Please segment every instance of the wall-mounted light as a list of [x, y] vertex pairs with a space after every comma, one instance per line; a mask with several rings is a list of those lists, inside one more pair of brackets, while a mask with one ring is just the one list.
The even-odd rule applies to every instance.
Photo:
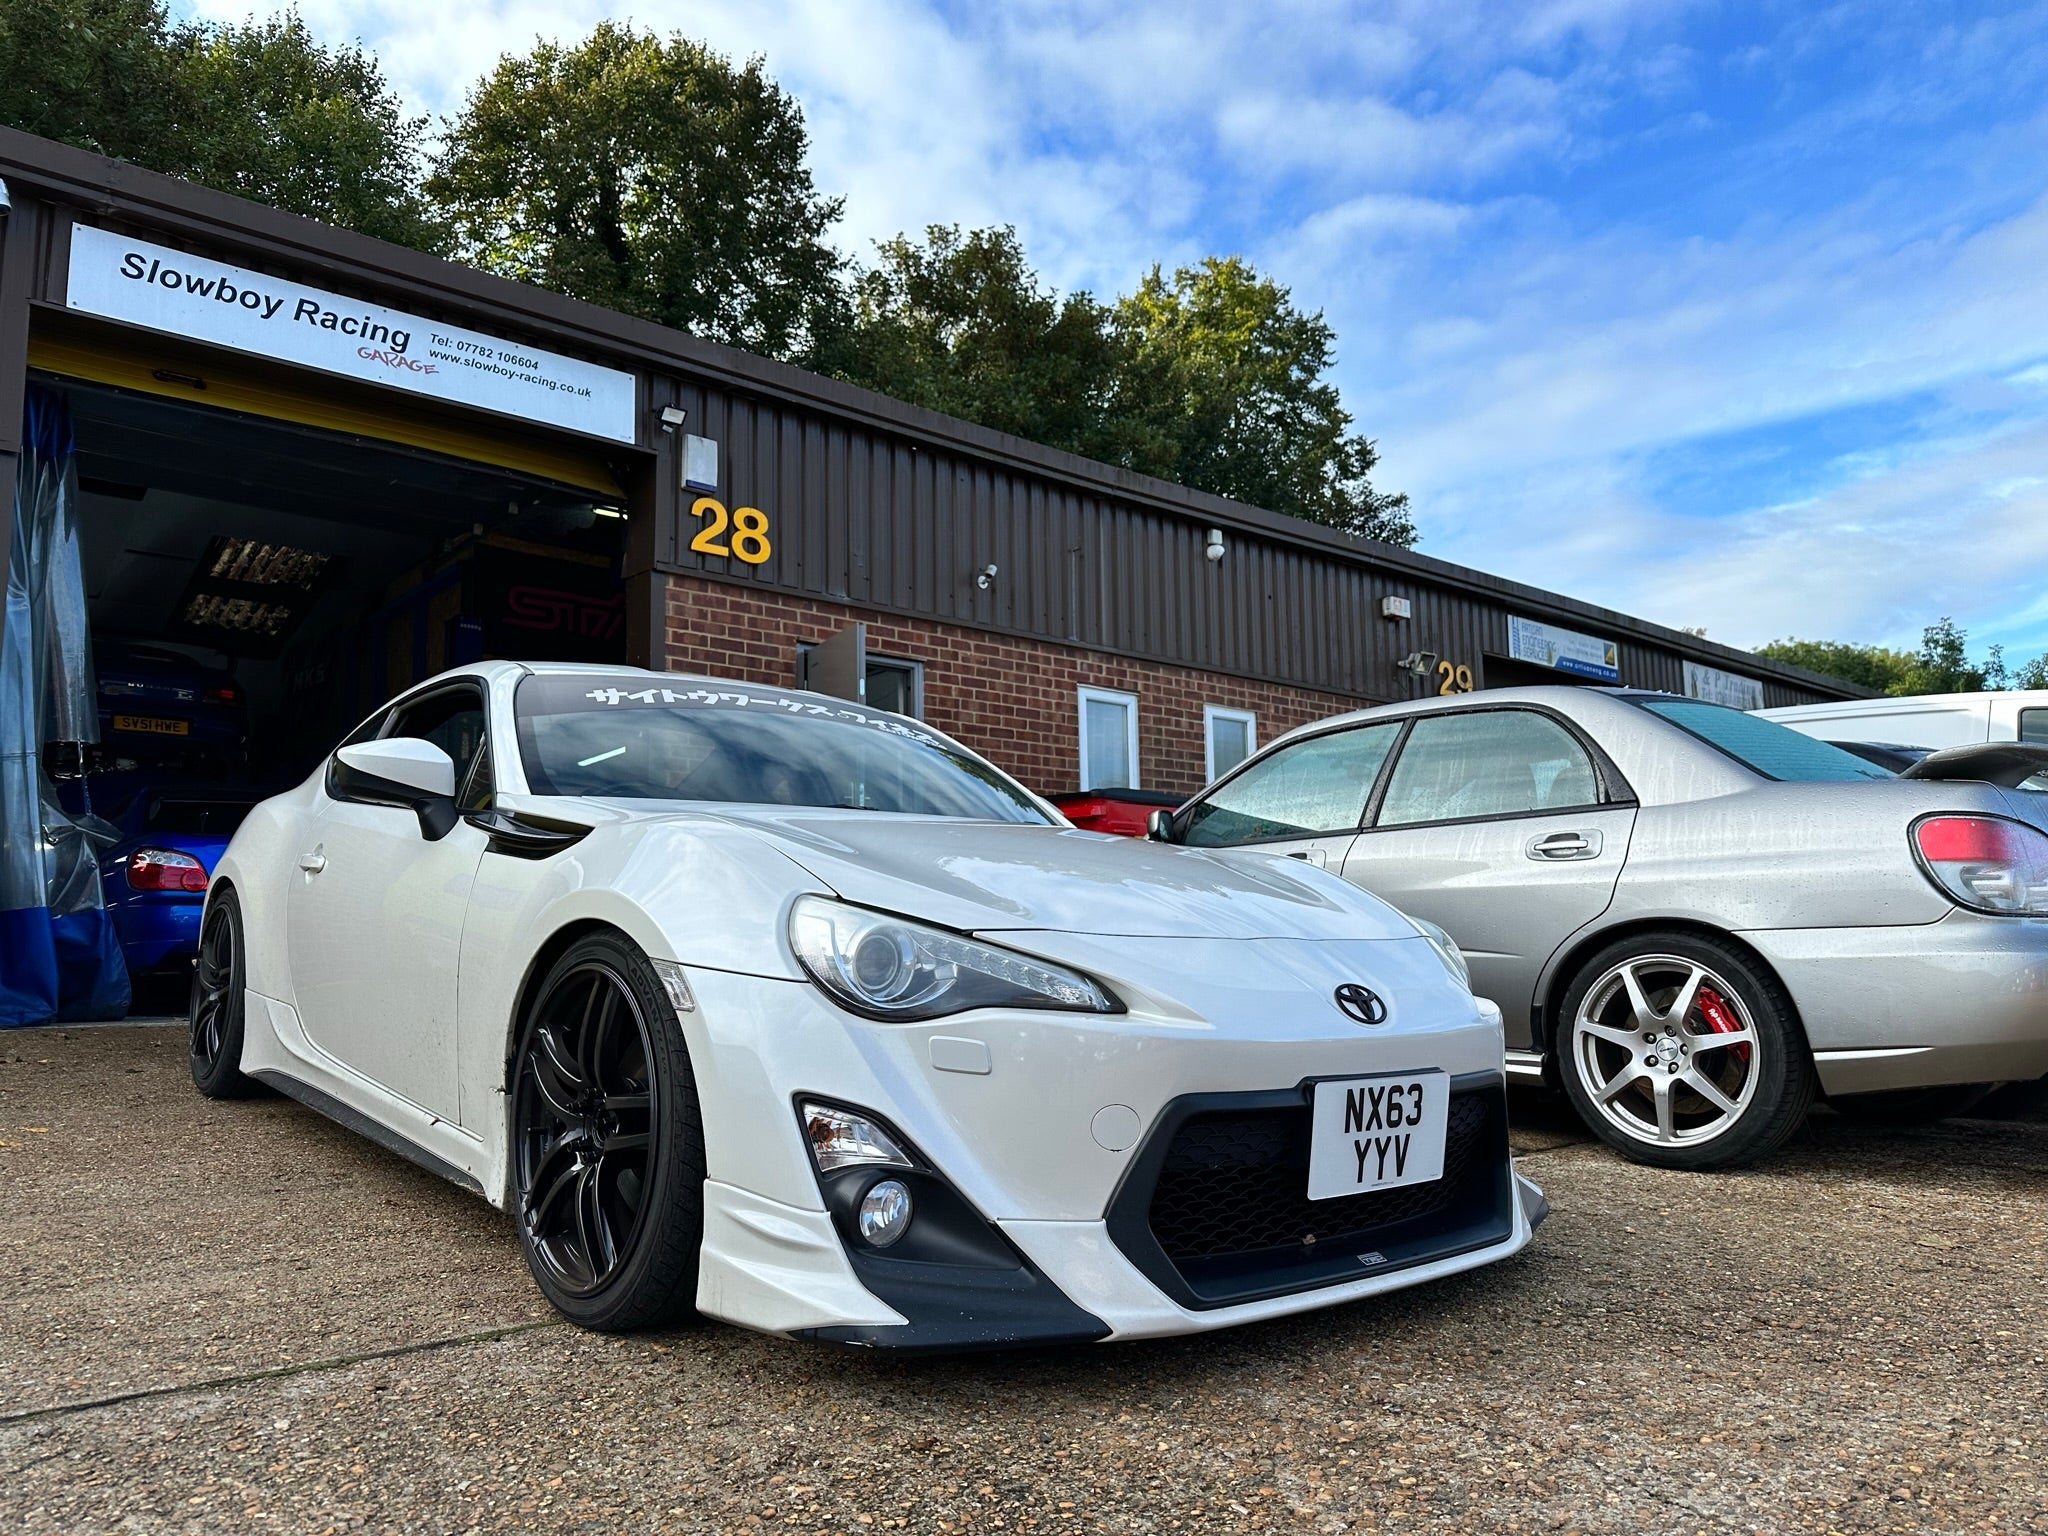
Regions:
[[1410, 653], [1396, 664], [1401, 668], [1419, 677], [1427, 676], [1435, 666], [1438, 660], [1437, 653], [1426, 651], [1417, 651]]
[[616, 506], [598, 505], [593, 505], [592, 512], [594, 516], [620, 520], [627, 520], [627, 514], [624, 509]]
[[1207, 533], [1205, 549], [1205, 559], [1212, 563], [1220, 562], [1225, 557], [1226, 549], [1223, 531], [1219, 528], [1210, 528]]
[[660, 430], [671, 435], [683, 426], [687, 419], [687, 413], [683, 408], [671, 405], [661, 407], [659, 414]]
[[999, 567], [993, 563], [989, 563], [980, 569], [976, 576], [975, 581], [977, 588], [985, 591], [991, 588], [998, 574]]

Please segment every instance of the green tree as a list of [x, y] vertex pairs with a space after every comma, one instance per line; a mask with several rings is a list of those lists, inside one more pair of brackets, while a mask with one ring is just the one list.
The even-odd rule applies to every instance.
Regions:
[[1378, 456], [1371, 440], [1350, 430], [1352, 421], [1326, 375], [1334, 360], [1334, 333], [1320, 312], [1304, 313], [1294, 305], [1289, 292], [1238, 257], [1210, 258], [1167, 277], [1157, 266], [1116, 308], [1115, 325], [1129, 352], [1113, 410], [1127, 434], [1130, 467], [1366, 537], [1411, 546], [1416, 536], [1406, 496], [1380, 493], [1370, 481]]
[[680, 34], [667, 39], [607, 21], [573, 48], [543, 42], [525, 56], [504, 56], [452, 121], [426, 188], [452, 221], [459, 253], [490, 270], [775, 357], [806, 356], [840, 304], [839, 257], [823, 239], [842, 203], [817, 195], [805, 160], [809, 144], [800, 107], [768, 77], [758, 57], [741, 66]]
[[398, 243], [434, 250], [442, 241], [418, 191], [424, 117], [407, 117], [375, 58], [360, 46], [327, 48], [318, 43], [295, 12], [226, 27], [188, 26], [174, 34], [173, 52], [191, 114], [184, 128], [181, 174], [222, 190]]
[[1983, 663], [1970, 662], [1967, 652], [1967, 633], [1948, 616], [1925, 628], [1918, 652], [1899, 651], [1878, 646], [1828, 641], [1778, 640], [1756, 648], [1759, 655], [1848, 681], [1891, 696], [1980, 691], [2015, 686], [2038, 686], [2024, 680], [2038, 674], [2048, 680], [2048, 659], [2038, 659], [2014, 675], [2005, 662], [2001, 646], [1992, 645]]
[[293, 12], [240, 26], [170, 25], [159, 0], [6, 0], [0, 7], [0, 122], [380, 237], [431, 247], [437, 242], [417, 191], [423, 118], [406, 118], [371, 55], [359, 47], [323, 48]]
[[1030, 270], [1013, 228], [979, 230], [933, 225], [920, 243], [903, 236], [879, 245], [876, 263], [853, 282], [851, 324], [821, 359], [834, 372], [854, 383], [1037, 442], [1100, 459], [1119, 459], [1121, 446], [1110, 424], [1109, 407], [1122, 356], [1106, 310], [1084, 291], [1060, 299]]
[[13, 128], [161, 169], [167, 151], [175, 158], [184, 118], [183, 90], [170, 44], [165, 8], [158, 0], [7, 0], [0, 7], [0, 121]]

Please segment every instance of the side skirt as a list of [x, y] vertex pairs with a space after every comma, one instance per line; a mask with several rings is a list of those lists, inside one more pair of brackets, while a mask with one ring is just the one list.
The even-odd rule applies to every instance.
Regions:
[[483, 1187], [471, 1174], [324, 1092], [272, 1068], [256, 1068], [249, 1074], [347, 1129], [366, 1138], [422, 1168], [466, 1190], [483, 1196]]

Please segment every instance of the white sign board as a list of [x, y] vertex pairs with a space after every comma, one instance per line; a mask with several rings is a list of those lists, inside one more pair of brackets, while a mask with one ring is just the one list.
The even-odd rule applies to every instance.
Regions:
[[1764, 704], [1763, 684], [1758, 680], [1696, 663], [1689, 660], [1684, 662], [1684, 689], [1686, 696], [1744, 711], [1761, 709]]
[[1619, 682], [1618, 649], [1614, 642], [1515, 616], [1508, 618], [1509, 634], [1509, 655], [1513, 658], [1571, 673], [1611, 682]]
[[336, 374], [623, 442], [635, 441], [635, 381], [632, 375], [91, 227], [77, 226], [71, 243], [67, 300], [69, 308]]

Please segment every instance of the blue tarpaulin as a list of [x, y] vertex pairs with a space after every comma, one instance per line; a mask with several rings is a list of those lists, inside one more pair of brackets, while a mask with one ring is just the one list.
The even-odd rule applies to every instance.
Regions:
[[76, 477], [69, 415], [60, 396], [31, 383], [14, 491], [4, 624], [0, 624], [0, 1027], [123, 1016], [130, 1002], [129, 981], [100, 887], [96, 848], [83, 822], [64, 813], [44, 766], [44, 747], [54, 743], [77, 746], [98, 740], [86, 605], [77, 534]]

